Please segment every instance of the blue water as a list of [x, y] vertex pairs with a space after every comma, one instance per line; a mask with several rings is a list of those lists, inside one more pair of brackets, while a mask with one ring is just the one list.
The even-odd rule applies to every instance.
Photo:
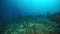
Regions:
[[1, 5], [2, 9], [2, 11], [1, 9], [3, 16], [3, 18], [11, 18], [9, 17], [14, 18], [16, 18], [17, 15], [26, 15], [30, 14], [35, 15], [42, 14], [46, 14], [47, 12], [54, 13], [60, 11], [60, 5], [59, 7], [60, 3], [60, 0], [2, 0], [1, 4], [2, 3]]

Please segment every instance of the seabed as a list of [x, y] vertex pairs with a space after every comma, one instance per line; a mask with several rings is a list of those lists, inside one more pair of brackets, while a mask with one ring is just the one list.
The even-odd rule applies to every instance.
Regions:
[[16, 21], [15, 24], [9, 24], [5, 27], [4, 34], [57, 34], [58, 30], [59, 30], [57, 26], [58, 26], [58, 24], [54, 22], [49, 20], [50, 19], [45, 18], [41, 19], [43, 18], [23, 18], [25, 19], [20, 18], [20, 20]]

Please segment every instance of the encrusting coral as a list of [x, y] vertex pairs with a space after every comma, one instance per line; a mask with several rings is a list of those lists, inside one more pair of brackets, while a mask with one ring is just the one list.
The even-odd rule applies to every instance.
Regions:
[[[53, 31], [57, 29], [54, 27], [57, 27], [56, 23], [51, 21], [48, 19], [41, 19], [37, 18], [33, 20], [33, 23], [31, 19], [31, 21], [27, 20], [28, 21], [23, 21], [23, 22], [19, 24], [20, 23], [16, 24], [18, 25], [12, 24], [9, 26], [5, 26], [7, 27], [4, 33], [5, 34], [54, 34], [55, 31]], [[27, 22], [27, 23], [26, 24], [26, 22]]]

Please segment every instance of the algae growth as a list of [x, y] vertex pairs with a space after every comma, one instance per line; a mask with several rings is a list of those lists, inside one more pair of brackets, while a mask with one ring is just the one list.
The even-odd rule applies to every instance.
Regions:
[[45, 18], [41, 19], [42, 18], [36, 18], [38, 17], [33, 18], [29, 17], [28, 19], [28, 17], [24, 17], [23, 19], [23, 17], [19, 19], [20, 20], [15, 22], [20, 22], [15, 24], [10, 24], [5, 27], [4, 34], [57, 34], [58, 30], [59, 30], [57, 26], [58, 26], [58, 24], [54, 22], [49, 20], [50, 19]]

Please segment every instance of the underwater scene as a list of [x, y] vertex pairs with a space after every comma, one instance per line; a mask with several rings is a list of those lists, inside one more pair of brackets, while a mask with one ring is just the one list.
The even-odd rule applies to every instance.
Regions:
[[0, 7], [1, 9], [0, 16], [1, 14], [0, 19], [0, 34], [60, 34], [60, 0], [1, 0], [1, 6]]

